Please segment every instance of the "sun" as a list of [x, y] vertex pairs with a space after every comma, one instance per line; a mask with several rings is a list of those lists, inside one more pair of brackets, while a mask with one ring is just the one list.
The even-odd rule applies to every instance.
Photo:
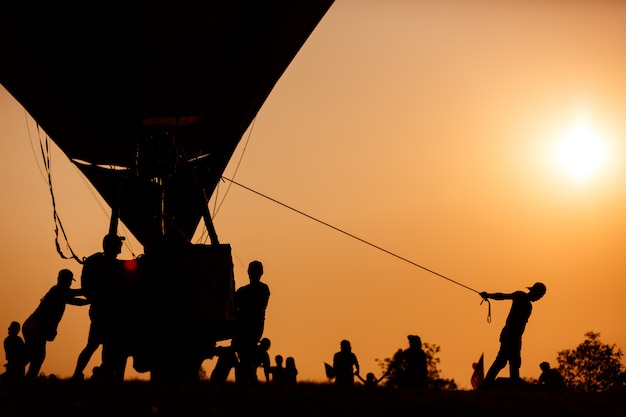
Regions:
[[606, 138], [594, 128], [586, 116], [578, 116], [574, 121], [571, 126], [561, 137], [557, 142], [553, 150], [553, 156], [557, 166], [561, 171], [570, 178], [578, 182], [587, 182], [599, 173], [607, 164], [609, 153]]

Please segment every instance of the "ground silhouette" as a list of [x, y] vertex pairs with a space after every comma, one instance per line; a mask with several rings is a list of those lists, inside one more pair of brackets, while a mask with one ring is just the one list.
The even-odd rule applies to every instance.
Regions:
[[267, 382], [250, 386], [233, 383], [215, 384], [205, 381], [189, 384], [171, 384], [140, 381], [115, 382], [109, 381], [42, 380], [38, 379], [20, 384], [0, 384], [0, 415], [5, 416], [137, 416], [272, 416], [285, 415], [310, 416], [334, 416], [357, 415], [361, 417], [390, 415], [399, 416], [446, 416], [474, 415], [485, 417], [517, 416], [552, 417], [556, 415], [567, 417], [605, 417], [626, 415], [626, 396], [624, 390], [599, 393], [589, 393], [569, 391], [551, 392], [543, 389], [485, 391], [397, 389], [380, 386], [371, 391], [358, 382], [353, 390], [345, 391], [331, 383], [299, 383], [287, 389]]

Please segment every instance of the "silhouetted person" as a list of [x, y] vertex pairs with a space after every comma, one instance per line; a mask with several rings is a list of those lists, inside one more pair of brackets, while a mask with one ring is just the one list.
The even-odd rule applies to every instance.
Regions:
[[403, 351], [403, 358], [405, 365], [406, 386], [412, 388], [423, 387], [427, 385], [428, 381], [427, 359], [426, 354], [422, 348], [422, 342], [420, 337], [415, 335], [409, 335], [407, 338], [409, 342], [409, 348]]
[[340, 351], [334, 354], [333, 361], [333, 370], [335, 378], [335, 384], [339, 386], [350, 387], [354, 385], [354, 376], [359, 373], [360, 369], [356, 355], [352, 352], [351, 343], [347, 340], [342, 340], [340, 343]]
[[85, 260], [81, 275], [81, 285], [84, 295], [90, 303], [89, 316], [91, 320], [87, 343], [79, 355], [73, 377], [77, 379], [83, 379], [83, 372], [98, 347], [102, 344], [102, 364], [99, 368], [102, 375], [119, 373], [119, 358], [112, 345], [118, 313], [116, 309], [120, 288], [120, 282], [122, 263], [116, 259], [121, 252], [123, 237], [108, 233], [103, 239], [102, 246], [104, 251], [95, 253]]
[[550, 364], [547, 362], [540, 362], [540, 368], [542, 372], [539, 377], [538, 384], [548, 389], [561, 389], [565, 387], [564, 379], [558, 370], [550, 367]]
[[285, 384], [285, 368], [283, 365], [284, 360], [282, 355], [275, 355], [275, 361], [276, 365], [271, 367], [270, 370], [271, 379], [272, 383], [279, 384]]
[[50, 289], [41, 300], [40, 304], [36, 309], [26, 320], [23, 325], [22, 330], [25, 342], [27, 358], [30, 363], [26, 377], [29, 378], [36, 378], [45, 359], [46, 351], [46, 342], [54, 340], [57, 334], [57, 328], [65, 310], [66, 304], [81, 306], [88, 304], [87, 300], [81, 297], [81, 289], [70, 289], [73, 279], [73, 273], [67, 269], [63, 269], [58, 273], [57, 284]]
[[512, 305], [504, 326], [500, 335], [500, 349], [493, 363], [487, 373], [484, 380], [479, 388], [489, 388], [494, 382], [499, 371], [503, 369], [508, 361], [510, 372], [510, 380], [514, 385], [523, 383], [518, 372], [521, 365], [521, 356], [522, 336], [532, 311], [532, 303], [542, 298], [546, 292], [546, 287], [542, 282], [537, 282], [532, 287], [528, 287], [528, 292], [520, 291], [516, 291], [512, 293], [493, 293], [481, 292], [480, 294], [483, 299], [506, 300], [512, 300]]
[[270, 295], [269, 287], [264, 283], [260, 281], [264, 271], [261, 261], [251, 261], [248, 267], [249, 284], [243, 286], [238, 289], [235, 294], [235, 312], [237, 327], [237, 333], [233, 341], [233, 345], [238, 353], [239, 361], [238, 376], [244, 380], [255, 380], [256, 370], [254, 362], [254, 356], [257, 345], [261, 339], [264, 330], [265, 314]]
[[286, 358], [285, 363], [284, 376], [284, 380], [286, 385], [294, 385], [297, 383], [297, 379], [298, 371], [295, 363], [295, 359], [291, 356]]
[[381, 381], [388, 375], [389, 371], [388, 371], [379, 378], [376, 378], [375, 374], [371, 372], [366, 373], [366, 378], [363, 378], [360, 374], [356, 374], [357, 377], [362, 381], [366, 388], [367, 389], [372, 389], [376, 388]]
[[219, 383], [225, 383], [232, 369], [237, 369], [238, 365], [238, 360], [236, 352], [232, 346], [218, 346], [216, 349], [217, 362], [210, 376], [210, 382]]
[[24, 378], [27, 361], [25, 346], [24, 340], [19, 335], [21, 327], [20, 322], [14, 321], [10, 323], [8, 330], [8, 335], [4, 340], [4, 345], [5, 355], [7, 362], [5, 365], [6, 371], [2, 376], [3, 379], [10, 380], [19, 380]]
[[387, 372], [392, 374], [393, 384], [401, 388], [421, 388], [427, 386], [428, 382], [427, 357], [422, 347], [422, 342], [420, 337], [415, 335], [408, 335], [409, 348], [403, 350], [399, 349], [394, 355], [388, 367]]
[[265, 382], [270, 382], [270, 357], [268, 352], [271, 346], [271, 341], [267, 338], [262, 338], [255, 348], [253, 357], [254, 371], [253, 382], [258, 382], [257, 372], [257, 368], [262, 368], [265, 379]]

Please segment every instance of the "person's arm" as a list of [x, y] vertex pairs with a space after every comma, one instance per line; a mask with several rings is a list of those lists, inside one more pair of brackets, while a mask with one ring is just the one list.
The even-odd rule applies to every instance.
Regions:
[[69, 290], [69, 291], [72, 296], [83, 296], [84, 294], [84, 292], [82, 288], [73, 288]]
[[499, 293], [492, 293], [482, 292], [481, 291], [480, 296], [484, 299], [490, 298], [496, 300], [502, 300], [513, 299], [515, 293], [503, 293], [497, 292]]
[[87, 299], [78, 297], [71, 297], [65, 302], [68, 304], [78, 306], [82, 306], [90, 304], [90, 303]]

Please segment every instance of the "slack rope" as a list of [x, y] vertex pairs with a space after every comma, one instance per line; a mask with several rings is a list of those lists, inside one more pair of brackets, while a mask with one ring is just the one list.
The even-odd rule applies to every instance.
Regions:
[[[50, 145], [48, 136], [46, 134], [45, 146], [45, 150], [43, 141], [40, 138], [39, 142], [44, 166], [47, 177], [46, 181], [50, 192], [53, 210], [53, 215], [55, 226], [55, 244], [57, 252], [63, 259], [74, 259], [80, 264], [84, 263], [74, 252], [70, 245], [65, 231], [57, 210], [54, 191], [53, 189], [51, 169], [51, 155], [49, 145]], [[60, 233], [61, 233], [71, 256], [68, 256], [64, 254], [61, 248], [59, 238]], [[38, 129], [39, 131], [39, 125], [37, 125]]]
[[[295, 212], [321, 224], [350, 237], [396, 258], [408, 263], [432, 274], [480, 295], [480, 292], [474, 289], [448, 277], [435, 271], [394, 253], [390, 251], [350, 233], [321, 220], [283, 203], [275, 199], [228, 178], [222, 176], [222, 179], [260, 196], [277, 204]], [[483, 298], [481, 304], [486, 301], [488, 305], [488, 311], [487, 322], [491, 323], [491, 307], [490, 302], [487, 298]]]

